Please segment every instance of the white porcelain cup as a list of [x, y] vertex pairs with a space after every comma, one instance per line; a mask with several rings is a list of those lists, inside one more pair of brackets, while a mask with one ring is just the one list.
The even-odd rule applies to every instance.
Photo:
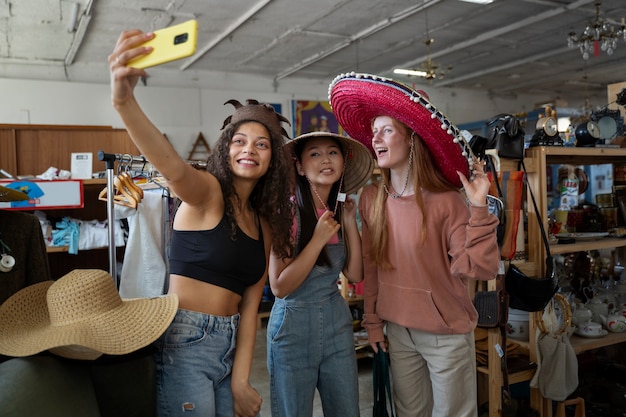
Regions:
[[579, 325], [579, 332], [585, 335], [594, 336], [600, 335], [602, 332], [602, 325], [599, 323], [590, 321]]
[[15, 259], [13, 256], [6, 254], [2, 254], [0, 260], [0, 271], [3, 272], [8, 272], [14, 267], [15, 263]]

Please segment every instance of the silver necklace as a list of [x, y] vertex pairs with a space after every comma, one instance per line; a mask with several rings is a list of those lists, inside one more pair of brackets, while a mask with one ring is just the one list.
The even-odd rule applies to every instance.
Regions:
[[402, 196], [405, 192], [407, 188], [413, 159], [414, 141], [413, 135], [414, 133], [413, 131], [411, 134], [411, 141], [409, 159], [406, 176], [405, 179], [405, 183], [402, 192], [398, 193], [394, 192], [390, 192], [387, 186], [386, 182], [383, 176], [383, 187], [385, 192], [392, 198], [396, 199]]

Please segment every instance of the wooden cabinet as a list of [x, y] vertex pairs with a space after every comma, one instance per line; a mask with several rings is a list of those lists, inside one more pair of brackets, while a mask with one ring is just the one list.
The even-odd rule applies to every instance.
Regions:
[[[547, 192], [548, 170], [550, 165], [560, 164], [581, 165], [589, 165], [617, 163], [622, 164], [626, 163], [626, 149], [618, 148], [602, 148], [534, 147], [526, 150], [525, 164], [528, 174], [528, 183], [533, 189], [545, 230], [548, 230], [548, 199]], [[545, 248], [540, 233], [533, 204], [528, 204], [528, 252], [529, 260], [533, 265], [537, 265], [536, 276], [545, 276]], [[554, 255], [583, 251], [619, 248], [626, 248], [626, 239], [608, 237], [601, 240], [580, 242], [572, 244], [550, 244], [550, 252]], [[569, 340], [577, 353], [592, 349], [624, 342], [626, 341], [626, 333], [612, 333], [605, 337], [598, 339], [592, 339], [582, 338], [575, 335]], [[536, 390], [531, 390], [531, 403], [533, 407], [539, 410], [541, 416], [552, 416], [552, 402], [542, 398]], [[530, 340], [535, 340], [535, 322], [539, 313], [531, 313]], [[535, 344], [531, 342], [530, 351], [531, 360], [536, 360]]]
[[[0, 167], [14, 176], [21, 175], [38, 175], [45, 172], [51, 166], [61, 169], [71, 170], [71, 152], [92, 152], [93, 156], [92, 172], [105, 171], [106, 167], [104, 162], [98, 160], [98, 152], [138, 155], [139, 151], [133, 144], [125, 130], [102, 126], [20, 125], [0, 125]], [[52, 279], [57, 279], [71, 270], [79, 268], [97, 268], [108, 270], [108, 254], [106, 248], [83, 251], [79, 251], [78, 255], [70, 255], [62, 248], [48, 248]], [[48, 216], [59, 218], [66, 216], [87, 220], [106, 220], [106, 202], [98, 200], [98, 194], [106, 185], [106, 179], [96, 179], [83, 181], [84, 207], [77, 209], [53, 210], [44, 210]], [[118, 249], [119, 255], [120, 260], [124, 249]]]

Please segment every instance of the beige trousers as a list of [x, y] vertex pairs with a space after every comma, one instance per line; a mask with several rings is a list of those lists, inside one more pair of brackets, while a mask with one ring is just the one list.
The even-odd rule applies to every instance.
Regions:
[[476, 363], [474, 333], [447, 335], [439, 335], [408, 328], [392, 323], [387, 323], [387, 334], [389, 345], [391, 376], [397, 417], [477, 417], [477, 398]]

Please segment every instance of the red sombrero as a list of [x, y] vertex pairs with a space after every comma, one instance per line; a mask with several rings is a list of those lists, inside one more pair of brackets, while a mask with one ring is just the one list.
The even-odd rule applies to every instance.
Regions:
[[329, 101], [337, 120], [349, 136], [362, 142], [373, 152], [371, 141], [372, 137], [371, 122], [375, 117], [385, 115], [396, 119], [407, 125], [420, 136], [432, 154], [437, 165], [446, 179], [456, 186], [462, 186], [456, 171], [460, 171], [469, 178], [473, 155], [469, 145], [456, 126], [449, 121], [444, 114], [434, 107], [425, 95], [391, 79], [374, 75], [353, 73], [338, 75], [329, 86]]

